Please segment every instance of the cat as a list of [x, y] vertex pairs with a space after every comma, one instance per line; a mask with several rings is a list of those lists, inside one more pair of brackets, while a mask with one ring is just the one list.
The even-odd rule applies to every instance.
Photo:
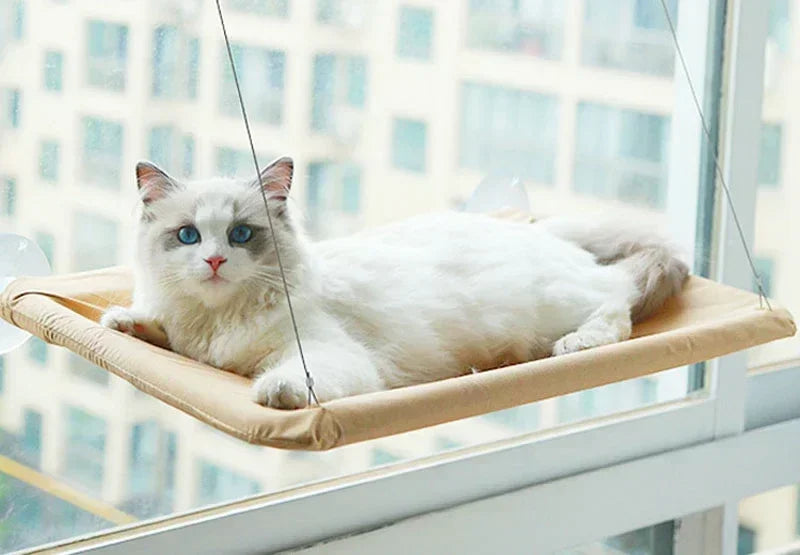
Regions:
[[[135, 169], [140, 198], [136, 239], [135, 283], [132, 307], [111, 306], [101, 317], [103, 326], [144, 338], [163, 335], [173, 351], [207, 364], [253, 378], [252, 395], [257, 403], [280, 409], [302, 408], [307, 405], [307, 387], [276, 256], [281, 258], [306, 361], [320, 402], [357, 394], [421, 383], [618, 342], [630, 337], [632, 324], [649, 316], [682, 287], [689, 270], [672, 245], [645, 227], [617, 222], [546, 219], [531, 223], [508, 221], [477, 214], [451, 213], [424, 215], [339, 239], [309, 242], [289, 199], [293, 173], [293, 160], [284, 156], [264, 168], [258, 180], [217, 179], [184, 184], [151, 163], [140, 162]], [[274, 241], [261, 194], [268, 198]]]

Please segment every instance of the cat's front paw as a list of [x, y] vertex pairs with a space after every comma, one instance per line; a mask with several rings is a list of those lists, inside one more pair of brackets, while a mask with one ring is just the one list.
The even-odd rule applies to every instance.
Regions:
[[100, 324], [105, 327], [131, 335], [135, 335], [136, 320], [132, 312], [126, 308], [118, 306], [112, 306], [103, 314], [100, 320]]
[[298, 409], [307, 406], [307, 390], [306, 386], [301, 378], [291, 378], [281, 373], [268, 371], [257, 378], [252, 388], [253, 397], [256, 402], [262, 405], [278, 409]]
[[140, 317], [132, 310], [124, 307], [116, 306], [112, 306], [103, 314], [100, 320], [100, 324], [106, 327], [138, 338], [160, 347], [169, 348], [169, 342], [166, 333], [161, 325], [154, 320]]

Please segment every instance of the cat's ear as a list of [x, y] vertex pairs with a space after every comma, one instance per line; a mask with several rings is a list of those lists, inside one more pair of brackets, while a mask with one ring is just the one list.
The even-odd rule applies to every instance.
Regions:
[[271, 163], [261, 171], [260, 178], [260, 184], [269, 199], [285, 201], [290, 193], [293, 175], [294, 164], [292, 158], [288, 157], [281, 157]]
[[180, 187], [178, 183], [165, 172], [152, 163], [141, 161], [136, 165], [136, 179], [141, 198], [145, 205], [164, 198], [172, 191]]

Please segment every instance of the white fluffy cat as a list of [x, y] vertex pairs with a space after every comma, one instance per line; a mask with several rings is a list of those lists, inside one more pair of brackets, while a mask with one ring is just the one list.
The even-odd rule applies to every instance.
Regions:
[[305, 407], [307, 391], [260, 190], [268, 195], [273, 223], [290, 290], [306, 360], [320, 401], [444, 378], [548, 356], [558, 355], [628, 339], [633, 322], [648, 316], [681, 287], [688, 270], [664, 240], [644, 228], [616, 223], [571, 222], [555, 219], [528, 224], [457, 213], [422, 216], [341, 239], [308, 243], [287, 202], [294, 168], [291, 158], [280, 158], [263, 170], [261, 183], [221, 179], [184, 185], [146, 162], [137, 165], [137, 180], [142, 200], [138, 223], [134, 298], [131, 308], [111, 307], [101, 319], [105, 326], [147, 338], [164, 331], [172, 351], [254, 379], [253, 396], [258, 403], [283, 409]]

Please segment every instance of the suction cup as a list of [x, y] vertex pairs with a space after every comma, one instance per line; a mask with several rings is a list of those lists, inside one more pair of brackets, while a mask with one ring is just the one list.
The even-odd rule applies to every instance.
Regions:
[[516, 210], [529, 213], [530, 207], [528, 196], [524, 187], [516, 177], [488, 176], [481, 181], [465, 204], [463, 209], [467, 212], [487, 213], [505, 210]]
[[[0, 293], [19, 276], [45, 276], [51, 273], [50, 266], [45, 255], [35, 242], [23, 236], [11, 233], [0, 233]], [[0, 355], [10, 352], [22, 345], [30, 338], [30, 334], [0, 319]]]

